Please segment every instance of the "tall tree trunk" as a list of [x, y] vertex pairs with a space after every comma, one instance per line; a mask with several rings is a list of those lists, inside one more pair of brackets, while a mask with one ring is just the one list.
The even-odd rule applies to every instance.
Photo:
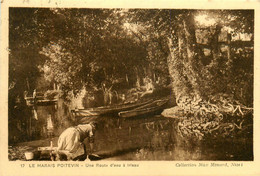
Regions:
[[[195, 32], [194, 19], [193, 15], [189, 14], [190, 15], [187, 15], [183, 21], [183, 28], [185, 40], [184, 39], [186, 46], [188, 62], [190, 62], [190, 64], [192, 64], [196, 54], [196, 39]], [[182, 37], [184, 36], [179, 36], [179, 38]]]
[[192, 87], [192, 93], [194, 93], [197, 95], [201, 96], [200, 87], [200, 75], [199, 71], [201, 66], [199, 58], [199, 52], [198, 52], [196, 39], [195, 32], [195, 24], [194, 17], [192, 13], [190, 13], [184, 18], [183, 23], [184, 34], [185, 40], [184, 38], [186, 48], [186, 52], [185, 54], [187, 58], [188, 59], [184, 59], [188, 62], [185, 63], [186, 73], [190, 83]]
[[218, 59], [220, 50], [219, 49], [218, 42], [219, 42], [218, 38], [221, 31], [221, 26], [219, 25], [217, 25], [215, 29], [215, 31], [212, 36], [212, 41], [211, 39], [210, 45], [212, 48], [212, 55], [213, 59]]
[[200, 89], [200, 74], [199, 70], [202, 65], [200, 60], [199, 60], [197, 47], [196, 43], [195, 28], [194, 23], [193, 14], [188, 14], [183, 18], [183, 22], [179, 26], [179, 30], [177, 33], [178, 40], [178, 44], [174, 47], [174, 43], [172, 37], [168, 37], [168, 45], [170, 53], [168, 60], [169, 72], [173, 81], [173, 89], [176, 96], [178, 97], [182, 95], [191, 95], [195, 94], [201, 96]]
[[230, 70], [231, 68], [232, 63], [231, 54], [231, 35], [229, 32], [227, 35], [227, 65], [229, 68]]
[[30, 86], [28, 77], [26, 77], [26, 83], [28, 92], [30, 90]]

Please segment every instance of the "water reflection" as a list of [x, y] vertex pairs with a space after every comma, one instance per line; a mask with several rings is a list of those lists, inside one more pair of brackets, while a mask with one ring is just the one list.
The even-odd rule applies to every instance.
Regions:
[[48, 137], [59, 136], [63, 130], [64, 130], [70, 126], [73, 125], [73, 121], [71, 118], [69, 111], [67, 107], [62, 99], [60, 99], [56, 104], [45, 106], [34, 106], [29, 108], [32, 108], [32, 114], [30, 118], [29, 119], [29, 138], [32, 140], [36, 140], [48, 138]]
[[[68, 127], [82, 123], [87, 123], [94, 120], [98, 121], [98, 128], [95, 137], [95, 153], [102, 157], [103, 160], [253, 160], [252, 147], [252, 141], [244, 139], [222, 143], [221, 142], [215, 143], [210, 142], [205, 144], [199, 143], [193, 144], [189, 141], [186, 141], [176, 134], [175, 123], [173, 119], [168, 119], [158, 115], [139, 118], [131, 118], [125, 119], [113, 116], [112, 117], [86, 118], [76, 119], [71, 116], [68, 108], [63, 101], [59, 100], [56, 106], [38, 106], [36, 110], [38, 120], [32, 118], [31, 132], [32, 136], [31, 140], [44, 139], [48, 142], [41, 143], [41, 147], [49, 144], [48, 140], [52, 140], [54, 145], [57, 145], [58, 136]], [[50, 114], [52, 118], [54, 128], [52, 139], [48, 138], [47, 127], [47, 118]]]

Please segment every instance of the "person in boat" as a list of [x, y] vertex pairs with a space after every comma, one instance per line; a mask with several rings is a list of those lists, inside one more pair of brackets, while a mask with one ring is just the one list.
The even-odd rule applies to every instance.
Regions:
[[121, 97], [121, 102], [125, 103], [124, 102], [126, 101], [125, 94], [122, 94]]
[[[94, 122], [87, 124], [82, 124], [74, 127], [70, 127], [68, 128], [64, 131], [62, 133], [59, 137], [58, 142], [57, 152], [57, 156], [56, 160], [60, 160], [60, 156], [61, 154], [65, 154], [67, 156], [67, 160], [72, 160], [80, 156], [85, 156], [88, 160], [88, 154], [92, 154], [94, 146], [94, 135], [97, 125], [98, 124]], [[86, 140], [88, 137], [90, 149], [88, 153], [86, 149], [86, 145], [84, 142], [85, 138]]]
[[112, 104], [112, 100], [113, 96], [111, 89], [112, 89], [113, 85], [108, 88], [108, 87], [107, 83], [103, 82], [102, 84], [102, 88], [104, 99], [104, 105], [110, 105]]
[[54, 127], [51, 115], [50, 113], [47, 118], [47, 137], [52, 137], [53, 135]]
[[144, 97], [145, 95], [152, 94], [154, 90], [154, 87], [151, 79], [149, 78], [145, 78], [144, 83], [145, 81], [145, 92], [141, 94], [140, 98], [141, 97]]
[[33, 100], [35, 104], [37, 100], [36, 96], [37, 98], [37, 94], [36, 89], [34, 89], [33, 94]]

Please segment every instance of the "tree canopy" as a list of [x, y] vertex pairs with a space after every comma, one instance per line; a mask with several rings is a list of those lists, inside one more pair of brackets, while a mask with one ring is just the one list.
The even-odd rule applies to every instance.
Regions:
[[[248, 85], [252, 84], [253, 59], [251, 54], [250, 62], [247, 63], [247, 66], [238, 64], [246, 60], [233, 53], [233, 58], [229, 58], [220, 53], [220, 43], [219, 39], [222, 32], [227, 31], [232, 34], [233, 38], [241, 33], [251, 34], [253, 39], [254, 19], [254, 12], [249, 10], [182, 10], [171, 9], [167, 10], [163, 9], [155, 9], [151, 10], [141, 9], [139, 10], [130, 10], [130, 15], [129, 15], [133, 22], [137, 21], [147, 27], [148, 31], [145, 32], [151, 37], [155, 32], [161, 39], [165, 53], [170, 54], [168, 65], [172, 73], [175, 92], [176, 95], [194, 93], [206, 97], [220, 93], [224, 93], [235, 94], [233, 90], [239, 87], [237, 79], [241, 79], [241, 77], [237, 78], [238, 75], [247, 73], [251, 75], [244, 80], [251, 80]], [[206, 48], [210, 49], [211, 56], [206, 56], [201, 52]], [[197, 40], [204, 37], [209, 39], [206, 43], [201, 43]], [[238, 68], [244, 67], [244, 71]], [[242, 101], [249, 103], [249, 100]], [[156, 50], [161, 50], [158, 46]], [[235, 97], [241, 100], [241, 97]], [[207, 33], [203, 35], [203, 31]], [[232, 48], [235, 50], [237, 46]], [[252, 91], [245, 91], [248, 92], [252, 93]], [[252, 102], [252, 96], [250, 96]]]
[[167, 110], [163, 113], [168, 117], [178, 117], [180, 120], [177, 126], [180, 135], [184, 137], [189, 137], [192, 139], [200, 139], [209, 135], [213, 136], [219, 133], [225, 136], [235, 132], [235, 129], [240, 129], [245, 120], [250, 124], [252, 121], [252, 109], [245, 106], [253, 107], [253, 56], [254, 12], [251, 10], [196, 10], [174, 9], [168, 10], [160, 9], [148, 10], [140, 9], [130, 10], [132, 22], [138, 21], [148, 29], [147, 34], [155, 33], [155, 38], [160, 36], [162, 40], [156, 41], [163, 45], [168, 54], [167, 63], [172, 82], [173, 91], [176, 97], [176, 102], [178, 106]]
[[[243, 117], [252, 115], [253, 97], [254, 29], [254, 10], [199, 10], [177, 9], [95, 9], [41, 8], [10, 8], [9, 19], [9, 98], [10, 102], [14, 102], [17, 95], [21, 96], [25, 90], [30, 91], [38, 87], [40, 77], [44, 77], [46, 84], [54, 83], [59, 85], [65, 94], [72, 92], [77, 95], [83, 88], [97, 90], [106, 87], [105, 91], [111, 89], [118, 91], [139, 86], [142, 82], [142, 78], [149, 77], [159, 86], [166, 86], [171, 83], [173, 94], [172, 98], [176, 99], [177, 107], [184, 113], [176, 115], [183, 117], [178, 126], [182, 135], [200, 137], [218, 130], [225, 134], [226, 129], [233, 125], [230, 131], [234, 131], [235, 126], [240, 129], [245, 120], [235, 117]], [[220, 124], [227, 121], [226, 126]], [[194, 123], [202, 126], [189, 125]], [[15, 104], [9, 103], [10, 108]]]
[[250, 34], [253, 43], [254, 25], [254, 12], [249, 10], [196, 10], [174, 9], [90, 9], [34, 8], [10, 8], [10, 36], [9, 40], [10, 48], [10, 89], [15, 86], [31, 89], [36, 86], [36, 80], [42, 73], [47, 80], [59, 84], [64, 91], [72, 91], [76, 93], [84, 87], [94, 88], [100, 87], [103, 82], [116, 88], [117, 84], [121, 83], [120, 87], [128, 85], [134, 86], [136, 81], [141, 75], [164, 79], [163, 84], [167, 84], [168, 77], [172, 77], [172, 86], [176, 97], [183, 95], [197, 95], [208, 100], [212, 95], [225, 94], [247, 105], [252, 105], [253, 58], [252, 47], [243, 47], [243, 53], [238, 54], [240, 46], [239, 42], [231, 41], [232, 47], [223, 50], [227, 42], [227, 35], [221, 42], [221, 35], [226, 31], [231, 34], [232, 39], [241, 34]]

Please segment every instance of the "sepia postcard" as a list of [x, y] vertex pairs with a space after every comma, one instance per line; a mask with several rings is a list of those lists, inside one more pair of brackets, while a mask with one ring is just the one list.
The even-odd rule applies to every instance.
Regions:
[[147, 1], [128, 1], [52, 0], [1, 0], [1, 8], [0, 113], [1, 117], [0, 138], [0, 175], [6, 176], [17, 175], [52, 175], [56, 176], [75, 175], [229, 175], [260, 175], [259, 166], [259, 99], [259, 29], [259, 2], [247, 0], [233, 1], [208, 0], [186, 1], [155, 0]]

